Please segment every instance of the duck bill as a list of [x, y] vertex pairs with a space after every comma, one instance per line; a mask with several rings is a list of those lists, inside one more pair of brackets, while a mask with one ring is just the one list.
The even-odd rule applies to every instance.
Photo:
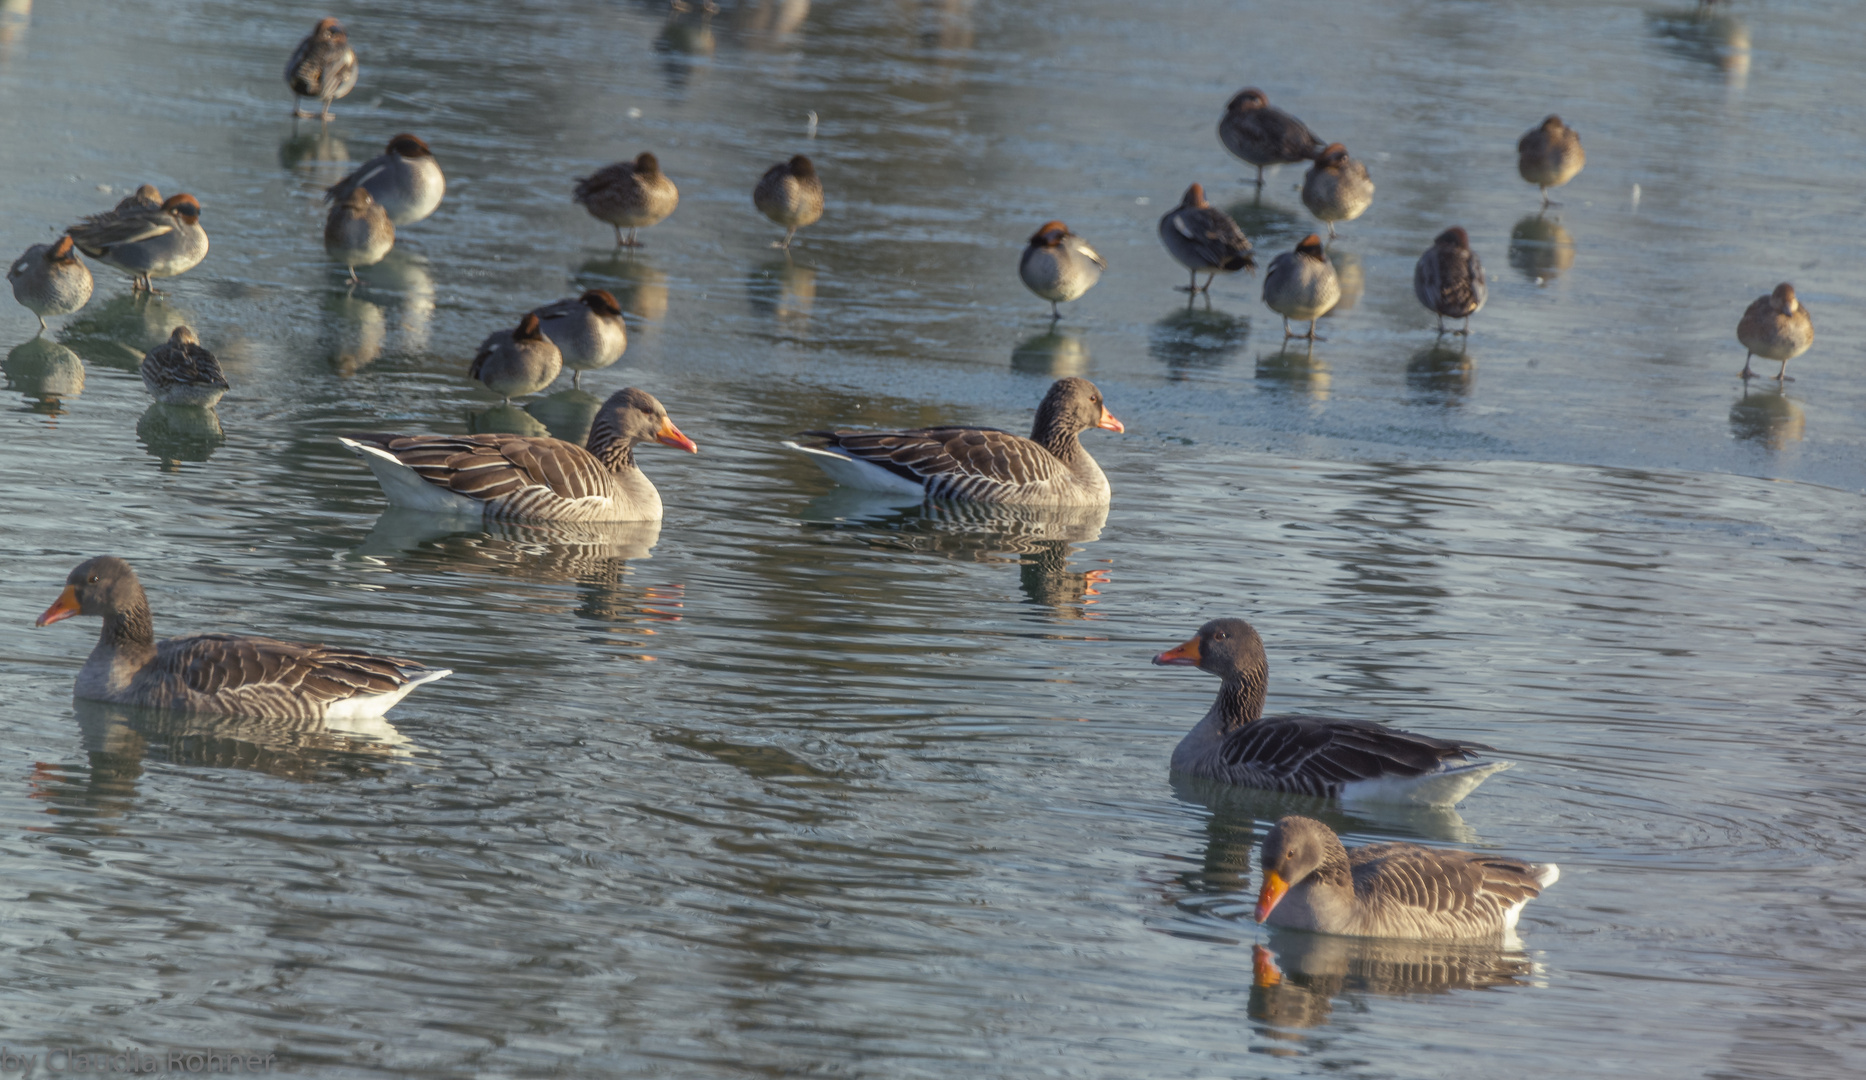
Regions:
[[1195, 637], [1189, 641], [1157, 655], [1152, 662], [1158, 666], [1188, 666], [1197, 667], [1201, 659], [1198, 637]]
[[668, 446], [684, 450], [691, 453], [697, 453], [697, 445], [689, 438], [679, 431], [670, 419], [664, 421], [663, 425], [655, 434], [656, 441]]
[[1263, 923], [1288, 892], [1290, 885], [1274, 872], [1266, 871], [1264, 881], [1260, 891], [1255, 910], [1255, 920], [1259, 923]]
[[1124, 425], [1103, 406], [1097, 427], [1124, 434]]
[[35, 626], [42, 627], [73, 617], [80, 614], [80, 604], [74, 586], [67, 585], [54, 603], [37, 618]]

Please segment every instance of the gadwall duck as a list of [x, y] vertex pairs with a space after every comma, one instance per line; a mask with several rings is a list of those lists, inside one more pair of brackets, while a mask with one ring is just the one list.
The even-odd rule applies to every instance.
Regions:
[[1052, 320], [1060, 319], [1059, 303], [1077, 300], [1097, 283], [1106, 263], [1100, 255], [1061, 221], [1051, 221], [1042, 225], [1030, 238], [1019, 262], [1019, 275], [1024, 284], [1039, 297], [1052, 302]]
[[202, 262], [210, 247], [207, 235], [199, 223], [202, 208], [193, 195], [183, 193], [171, 197], [154, 209], [140, 208], [125, 210], [123, 204], [108, 214], [96, 215], [66, 230], [81, 252], [131, 275], [133, 291], [153, 291], [151, 279], [178, 276]]
[[88, 301], [95, 285], [89, 270], [74, 252], [74, 241], [69, 235], [61, 237], [51, 245], [33, 244], [10, 267], [6, 276], [16, 301], [37, 315], [41, 332], [46, 329], [46, 317], [70, 314], [82, 308]]
[[[608, 166], [585, 178], [578, 178], [573, 194], [574, 201], [584, 206], [592, 216], [615, 227], [617, 247], [635, 247], [637, 229], [652, 226], [672, 214], [678, 205], [678, 189], [662, 171], [655, 154], [643, 152], [632, 162], [621, 162]], [[625, 240], [622, 231], [625, 227], [629, 230]]]
[[1815, 338], [1809, 311], [1799, 303], [1793, 284], [1783, 282], [1769, 294], [1758, 298], [1746, 309], [1737, 329], [1737, 336], [1748, 352], [1741, 377], [1746, 380], [1757, 376], [1751, 370], [1750, 361], [1755, 355], [1782, 362], [1777, 381], [1794, 381], [1785, 377], [1786, 363], [1808, 350]]
[[1496, 940], [1512, 933], [1526, 904], [1559, 879], [1559, 868], [1553, 863], [1532, 863], [1504, 856], [1431, 848], [1408, 843], [1375, 844], [1348, 851], [1330, 828], [1315, 819], [1292, 815], [1280, 819], [1264, 838], [1260, 863], [1264, 877], [1254, 915], [1259, 923], [1337, 935], [1419, 940]]
[[627, 349], [627, 332], [622, 310], [615, 296], [606, 290], [586, 290], [581, 296], [563, 299], [535, 309], [530, 313], [538, 317], [541, 331], [559, 350], [563, 366], [573, 372], [573, 387], [580, 387], [580, 376], [583, 371], [602, 369], [616, 363]]
[[347, 196], [332, 207], [327, 217], [324, 233], [325, 246], [332, 259], [346, 266], [351, 284], [358, 282], [356, 267], [378, 264], [392, 249], [395, 241], [395, 227], [386, 210], [373, 199], [367, 188], [359, 185], [351, 189]]
[[1576, 131], [1566, 126], [1558, 116], [1551, 114], [1541, 124], [1524, 134], [1518, 142], [1519, 172], [1523, 179], [1540, 187], [1544, 207], [1551, 205], [1548, 189], [1564, 185], [1582, 170], [1585, 163], [1585, 154]]
[[1088, 506], [1108, 503], [1111, 494], [1105, 475], [1079, 442], [1079, 434], [1094, 427], [1119, 432], [1125, 428], [1104, 406], [1101, 392], [1088, 380], [1072, 377], [1056, 381], [1039, 404], [1030, 439], [997, 429], [951, 426], [899, 431], [812, 430], [801, 435], [825, 441], [822, 447], [807, 447], [788, 441], [784, 445], [809, 455], [833, 480], [851, 487], [917, 497], [1012, 505]]
[[387, 213], [392, 223], [398, 227], [421, 221], [433, 213], [444, 197], [446, 184], [444, 174], [426, 143], [415, 135], [403, 133], [390, 140], [384, 153], [368, 160], [326, 191], [325, 201], [335, 204], [346, 200], [354, 189], [362, 186]]
[[213, 353], [201, 345], [191, 328], [185, 325], [175, 328], [167, 342], [145, 353], [139, 369], [144, 386], [153, 398], [166, 404], [213, 407], [230, 387]]
[[773, 222], [788, 229], [784, 238], [772, 246], [787, 250], [799, 228], [813, 224], [821, 218], [824, 210], [824, 196], [821, 181], [810, 159], [803, 155], [795, 155], [788, 161], [771, 166], [763, 175], [753, 192], [753, 201], [756, 208]]
[[79, 615], [103, 618], [100, 639], [77, 676], [74, 696], [85, 700], [201, 714], [271, 719], [350, 720], [379, 718], [416, 687], [450, 675], [452, 671], [347, 648], [287, 642], [261, 637], [214, 633], [155, 640], [147, 598], [131, 566], [119, 557], [100, 556], [82, 563], [70, 573], [61, 596], [36, 620], [41, 627]]
[[634, 446], [651, 441], [697, 453], [697, 446], [674, 426], [661, 403], [645, 391], [628, 387], [610, 396], [596, 415], [585, 447], [549, 437], [500, 434], [445, 436], [358, 435], [339, 439], [371, 467], [391, 505], [439, 513], [468, 514], [500, 519], [578, 522], [659, 521], [664, 514], [658, 491], [633, 461]]
[[318, 22], [311, 33], [298, 44], [285, 69], [284, 78], [294, 95], [293, 118], [310, 118], [313, 114], [299, 107], [300, 98], [317, 98], [322, 104], [321, 120], [327, 121], [331, 118], [330, 103], [349, 94], [356, 84], [359, 70], [356, 55], [347, 42], [347, 34], [336, 18], [326, 17]]
[[562, 371], [562, 355], [557, 346], [542, 334], [540, 317], [535, 313], [527, 313], [515, 329], [496, 331], [483, 340], [467, 374], [502, 396], [505, 404], [510, 404], [511, 398], [535, 393], [548, 387]]
[[1173, 771], [1241, 786], [1345, 800], [1451, 807], [1490, 776], [1512, 766], [1511, 762], [1475, 760], [1489, 746], [1433, 738], [1366, 721], [1296, 715], [1263, 717], [1269, 667], [1261, 638], [1246, 620], [1228, 618], [1208, 621], [1193, 638], [1153, 658], [1154, 665], [1192, 666], [1222, 679], [1216, 702], [1175, 748], [1170, 764]]
[[1326, 148], [1305, 175], [1301, 193], [1302, 201], [1314, 216], [1326, 224], [1331, 240], [1336, 234], [1335, 223], [1355, 220], [1364, 213], [1371, 204], [1375, 189], [1365, 164], [1350, 157], [1342, 144], [1333, 143]]
[[[1191, 278], [1187, 291], [1194, 293], [1208, 291], [1218, 272], [1232, 273], [1254, 268], [1251, 243], [1231, 216], [1207, 203], [1202, 184], [1194, 183], [1184, 192], [1181, 203], [1160, 218], [1158, 232], [1170, 255], [1190, 270]], [[1196, 273], [1209, 272], [1204, 287], [1197, 286]]]
[[1453, 333], [1468, 335], [1470, 317], [1483, 308], [1487, 298], [1487, 285], [1481, 261], [1472, 249], [1465, 228], [1453, 226], [1436, 237], [1433, 246], [1421, 255], [1415, 265], [1414, 290], [1419, 302], [1438, 316], [1438, 333], [1446, 333], [1445, 318], [1462, 318], [1466, 324]]
[[1264, 184], [1263, 171], [1266, 166], [1312, 160], [1322, 152], [1323, 144], [1299, 119], [1268, 104], [1266, 96], [1256, 88], [1246, 88], [1230, 99], [1218, 126], [1218, 134], [1223, 144], [1232, 154], [1257, 168], [1256, 184], [1260, 189]]
[[1309, 322], [1306, 339], [1314, 340], [1316, 321], [1335, 307], [1341, 297], [1340, 282], [1319, 235], [1309, 234], [1294, 250], [1279, 255], [1271, 262], [1264, 279], [1262, 298], [1266, 305], [1283, 317], [1285, 338], [1297, 336], [1289, 327], [1290, 319]]

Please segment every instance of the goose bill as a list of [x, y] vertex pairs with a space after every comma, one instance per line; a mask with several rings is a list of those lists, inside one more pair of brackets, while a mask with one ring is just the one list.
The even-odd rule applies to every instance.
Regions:
[[1263, 883], [1255, 910], [1255, 918], [1258, 923], [1264, 922], [1269, 915], [1290, 889], [1290, 885], [1274, 872], [1266, 871]]
[[1103, 406], [1097, 427], [1124, 434], [1124, 425]]
[[1196, 637], [1180, 645], [1159, 654], [1153, 660], [1154, 664], [1160, 666], [1197, 666], [1200, 662], [1199, 639]]
[[657, 441], [665, 445], [685, 450], [691, 453], [697, 453], [697, 446], [692, 440], [680, 432], [669, 418], [656, 433], [655, 437]]
[[73, 617], [80, 613], [80, 604], [74, 586], [67, 585], [54, 603], [41, 614], [34, 625], [42, 627]]

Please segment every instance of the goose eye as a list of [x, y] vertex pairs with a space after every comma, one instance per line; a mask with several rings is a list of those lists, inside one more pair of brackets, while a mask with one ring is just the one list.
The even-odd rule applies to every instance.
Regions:
[[91, 575], [88, 579], [87, 583], [92, 584], [98, 583], [99, 578], [95, 575]]

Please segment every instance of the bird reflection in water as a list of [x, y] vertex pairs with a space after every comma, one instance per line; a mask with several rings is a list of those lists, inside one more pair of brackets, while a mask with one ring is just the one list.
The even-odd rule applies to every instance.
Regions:
[[1508, 258], [1510, 265], [1535, 284], [1542, 285], [1554, 280], [1572, 267], [1575, 257], [1575, 243], [1572, 234], [1561, 225], [1559, 219], [1539, 213], [1520, 219], [1512, 229]]
[[78, 396], [83, 390], [86, 372], [82, 359], [70, 348], [43, 336], [36, 336], [10, 350], [3, 364], [8, 389], [17, 391], [33, 402], [32, 410], [52, 418], [64, 415], [69, 411], [63, 404], [64, 399]]
[[1690, 8], [1650, 11], [1647, 15], [1649, 29], [1674, 54], [1704, 65], [1721, 74], [1730, 89], [1742, 89], [1746, 84], [1751, 64], [1751, 41], [1746, 25], [1734, 15], [1702, 3]]
[[1359, 256], [1351, 252], [1338, 251], [1331, 248], [1327, 253], [1330, 263], [1334, 266], [1341, 294], [1339, 301], [1322, 317], [1330, 318], [1353, 310], [1363, 296], [1365, 289], [1364, 266]]
[[523, 409], [533, 418], [541, 423], [552, 437], [581, 446], [586, 444], [594, 419], [604, 400], [585, 390], [573, 387], [526, 404]]
[[192, 313], [174, 305], [163, 295], [144, 292], [137, 294], [120, 294], [100, 305], [94, 302], [78, 315], [67, 322], [60, 334], [60, 339], [94, 363], [127, 371], [139, 371], [143, 356], [149, 351], [166, 343], [175, 328], [185, 325], [200, 326]]
[[322, 197], [324, 189], [342, 178], [348, 172], [351, 159], [346, 143], [334, 134], [329, 124], [300, 131], [294, 123], [292, 131], [279, 145], [279, 158], [282, 168], [296, 172], [302, 169], [304, 174], [300, 180], [306, 194]]
[[1056, 378], [1084, 375], [1089, 366], [1089, 351], [1080, 334], [1072, 330], [1057, 329], [1030, 337], [1013, 347], [1009, 366], [1019, 372]]
[[1459, 405], [1470, 392], [1474, 383], [1475, 363], [1466, 350], [1467, 338], [1458, 338], [1459, 348], [1448, 347], [1442, 339], [1412, 354], [1406, 365], [1406, 383], [1419, 403], [1452, 406]]
[[363, 284], [358, 291], [394, 315], [394, 328], [399, 336], [400, 348], [406, 352], [417, 353], [427, 349], [432, 318], [435, 310], [435, 289], [426, 258], [420, 254], [398, 247], [380, 262], [371, 267], [358, 269]]
[[[1283, 245], [1274, 242], [1287, 237], [1287, 246], [1292, 246], [1309, 231], [1306, 210], [1300, 215], [1295, 211], [1273, 203], [1266, 203], [1263, 198], [1263, 189], [1254, 187], [1252, 197], [1224, 209], [1260, 250], [1273, 250]], [[1244, 182], [1255, 184], [1252, 178]]]
[[586, 260], [575, 272], [579, 288], [599, 288], [608, 290], [615, 296], [627, 319], [630, 332], [636, 331], [642, 321], [657, 321], [665, 318], [668, 310], [669, 290], [666, 274], [632, 249], [625, 248]]
[[1247, 1012], [1268, 1039], [1292, 1043], [1303, 1041], [1300, 1031], [1328, 1024], [1338, 999], [1345, 999], [1354, 1013], [1365, 1011], [1358, 999], [1370, 996], [1414, 996], [1532, 985], [1538, 968], [1522, 951], [1492, 944], [1359, 938], [1275, 929], [1267, 945], [1253, 945], [1253, 977]]
[[194, 405], [174, 405], [157, 402], [151, 404], [138, 421], [136, 429], [138, 441], [152, 457], [157, 459], [161, 470], [167, 472], [177, 471], [181, 462], [205, 462], [227, 440], [220, 420], [214, 407]]
[[755, 47], [769, 49], [788, 45], [787, 39], [801, 29], [810, 11], [810, 0], [750, 0], [737, 6], [732, 17], [733, 26]]
[[548, 436], [550, 432], [546, 425], [519, 404], [503, 403], [481, 410], [467, 412], [466, 423], [468, 432], [474, 434], [510, 434], [531, 437]]
[[780, 331], [799, 336], [807, 332], [811, 310], [815, 300], [817, 271], [816, 267], [795, 263], [791, 258], [777, 258], [766, 261], [754, 270], [747, 281], [747, 298], [753, 314], [773, 320]]
[[33, 0], [0, 0], [0, 64], [12, 60], [16, 48], [24, 42], [30, 26]]
[[1210, 308], [1209, 300], [1204, 306], [1195, 305], [1189, 298], [1187, 306], [1156, 322], [1149, 332], [1149, 354], [1167, 366], [1170, 379], [1181, 380], [1194, 373], [1217, 368], [1231, 361], [1243, 349], [1250, 331], [1250, 320]]
[[660, 33], [654, 41], [654, 48], [661, 56], [662, 71], [670, 89], [683, 90], [690, 80], [697, 61], [711, 58], [718, 44], [711, 22], [719, 7], [710, 0], [672, 0]]
[[370, 365], [381, 355], [387, 336], [386, 318], [382, 306], [365, 297], [366, 289], [348, 290], [338, 289], [327, 293], [324, 299], [320, 332], [320, 351], [337, 374], [347, 377]]
[[1805, 431], [1805, 415], [1800, 404], [1787, 397], [1779, 386], [1771, 390], [1751, 392], [1746, 385], [1744, 395], [1733, 404], [1729, 414], [1729, 421], [1734, 438], [1756, 443], [1772, 451], [1778, 451], [1803, 439]]
[[1288, 338], [1279, 352], [1258, 355], [1254, 374], [1259, 381], [1279, 383], [1294, 391], [1301, 392], [1318, 402], [1329, 399], [1332, 382], [1332, 375], [1325, 361], [1315, 357], [1314, 341], [1300, 338]]

